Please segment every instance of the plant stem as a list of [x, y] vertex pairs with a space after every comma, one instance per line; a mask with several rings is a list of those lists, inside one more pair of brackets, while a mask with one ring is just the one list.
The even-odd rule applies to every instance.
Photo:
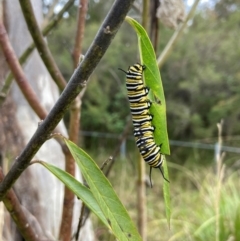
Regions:
[[51, 76], [59, 88], [62, 90], [66, 87], [66, 82], [55, 62], [55, 61], [47, 45], [46, 41], [45, 41], [41, 32], [38, 26], [30, 0], [20, 0], [19, 2], [21, 6], [24, 17], [30, 33], [33, 39], [40, 56], [42, 59]]
[[[59, 239], [65, 241], [71, 240], [72, 223], [74, 202], [74, 195], [65, 185], [65, 190], [64, 197], [62, 218], [59, 236]], [[85, 26], [85, 22], [87, 11], [88, 0], [80, 0], [78, 8], [78, 17], [76, 34], [74, 47], [73, 52], [73, 65], [75, 70], [79, 64], [79, 58], [81, 54], [82, 50], [82, 43], [84, 34]], [[81, 103], [82, 105], [81, 99], [86, 88], [85, 88], [80, 92], [82, 93], [81, 98], [79, 94], [72, 103], [70, 109], [69, 139], [78, 145], [78, 140], [80, 125], [80, 117]], [[73, 176], [75, 176], [75, 161], [70, 153], [66, 155], [65, 168], [66, 172], [67, 172]]]
[[191, 9], [188, 14], [184, 21], [179, 28], [175, 31], [173, 35], [166, 46], [165, 47], [161, 54], [157, 59], [158, 67], [161, 68], [170, 54], [174, 47], [177, 42], [177, 41], [181, 35], [182, 35], [183, 31], [187, 25], [188, 20], [191, 18], [195, 11], [198, 4], [200, 0], [195, 0], [194, 4], [192, 5]]
[[29, 104], [39, 117], [39, 118], [43, 120], [47, 115], [47, 111], [44, 108], [40, 103], [37, 96], [32, 88], [29, 84], [25, 75], [20, 65], [12, 47], [5, 28], [2, 21], [0, 21], [0, 43], [3, 53], [10, 68], [15, 78], [18, 85]]

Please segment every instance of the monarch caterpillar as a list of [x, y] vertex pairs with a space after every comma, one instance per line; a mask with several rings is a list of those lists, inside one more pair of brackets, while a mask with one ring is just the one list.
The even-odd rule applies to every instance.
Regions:
[[155, 128], [153, 126], [143, 125], [139, 128], [135, 128], [134, 131], [134, 135], [135, 137], [144, 136], [152, 136], [152, 131], [153, 133]]
[[151, 102], [149, 101], [147, 102], [142, 102], [135, 104], [137, 103], [130, 103], [130, 109], [132, 114], [136, 114], [139, 115], [144, 114], [148, 114], [148, 109], [150, 108], [151, 104]]
[[129, 67], [128, 71], [120, 70], [126, 73], [126, 85], [127, 91], [130, 107], [134, 129], [134, 133], [136, 144], [145, 162], [150, 165], [150, 182], [152, 187], [151, 174], [152, 168], [159, 168], [160, 171], [164, 179], [169, 182], [164, 176], [163, 172], [161, 168], [163, 161], [164, 156], [161, 152], [161, 145], [156, 145], [153, 134], [155, 128], [152, 126], [152, 122], [153, 116], [149, 113], [149, 109], [151, 105], [151, 101], [149, 100], [147, 96], [149, 92], [149, 88], [144, 85], [142, 77], [142, 73], [146, 67], [140, 64], [135, 64]]

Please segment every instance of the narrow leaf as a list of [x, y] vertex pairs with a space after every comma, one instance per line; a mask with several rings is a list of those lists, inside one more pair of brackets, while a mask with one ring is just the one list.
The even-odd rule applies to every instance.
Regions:
[[85, 186], [68, 173], [62, 170], [57, 167], [42, 161], [36, 161], [36, 162], [41, 164], [42, 165], [46, 168], [62, 182], [77, 196], [79, 197], [92, 212], [96, 214], [99, 219], [109, 228], [109, 225], [98, 204], [95, 198], [90, 190]]
[[69, 140], [65, 140], [66, 143], [70, 151], [78, 165], [91, 190], [108, 222], [111, 227], [112, 231], [116, 238], [120, 241], [138, 241], [142, 240], [135, 226], [129, 216], [129, 215], [117, 196], [111, 185], [105, 176], [95, 163], [90, 156]]

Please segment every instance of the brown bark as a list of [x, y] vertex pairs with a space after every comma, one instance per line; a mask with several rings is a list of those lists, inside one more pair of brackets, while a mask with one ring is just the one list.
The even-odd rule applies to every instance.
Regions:
[[[71, 241], [71, 231], [73, 214], [74, 194], [65, 186], [64, 203], [63, 208], [62, 221], [60, 229], [60, 235], [59, 233], [60, 240], [67, 241]], [[84, 34], [85, 26], [85, 20], [87, 11], [87, 7], [88, 1], [86, 0], [80, 0], [79, 3], [79, 8], [77, 26], [74, 49], [73, 50], [73, 60], [74, 70], [78, 66], [79, 62], [79, 57], [81, 53], [82, 49], [82, 42]], [[69, 138], [71, 140], [75, 143], [78, 144], [79, 129], [80, 121], [81, 98], [78, 95], [71, 105], [70, 110]], [[73, 176], [75, 176], [75, 162], [73, 158], [70, 153], [66, 155], [65, 170]]]
[[76, 33], [75, 42], [73, 53], [72, 55], [73, 55], [74, 68], [76, 68], [78, 66], [79, 62], [79, 58], [82, 51], [82, 43], [84, 35], [85, 27], [85, 20], [87, 11], [88, 1], [89, 0], [79, 0], [79, 8], [77, 25], [77, 29]]

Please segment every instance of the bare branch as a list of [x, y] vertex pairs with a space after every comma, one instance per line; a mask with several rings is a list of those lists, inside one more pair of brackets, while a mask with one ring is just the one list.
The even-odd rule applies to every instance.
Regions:
[[76, 34], [75, 41], [74, 49], [72, 54], [74, 63], [74, 68], [76, 68], [78, 66], [79, 62], [79, 58], [82, 51], [82, 42], [84, 34], [85, 28], [85, 22], [87, 10], [88, 4], [88, 0], [80, 0], [79, 2], [79, 6], [77, 26], [77, 30]]
[[46, 42], [43, 37], [36, 20], [32, 6], [30, 0], [20, 0], [19, 2], [21, 6], [24, 17], [27, 25], [35, 44], [42, 59], [51, 76], [61, 90], [65, 89], [66, 83], [66, 82], [59, 69], [55, 62], [55, 61], [48, 47]]
[[[61, 225], [60, 227], [59, 240], [66, 241], [71, 239], [72, 223], [73, 214], [74, 202], [74, 195], [72, 191], [70, 190], [65, 186], [64, 191], [65, 189], [64, 196], [63, 208]], [[80, 111], [80, 101], [78, 96], [71, 104], [70, 113], [69, 135], [69, 139], [73, 141], [73, 142], [77, 144], [78, 142], [79, 125]], [[65, 171], [72, 175], [73, 176], [75, 176], [75, 161], [72, 156], [69, 152], [65, 154]]]
[[42, 121], [46, 116], [47, 112], [41, 105], [39, 101], [37, 96], [32, 88], [29, 84], [25, 75], [20, 65], [12, 47], [5, 28], [2, 21], [0, 21], [0, 44], [2, 48], [3, 52], [3, 53], [10, 68], [15, 78], [18, 85], [25, 97], [29, 104], [39, 117]]
[[[62, 220], [60, 230], [59, 239], [64, 241], [71, 240], [71, 233], [73, 213], [74, 198], [74, 194], [65, 186], [65, 190], [63, 206]], [[85, 26], [85, 21], [87, 10], [88, 0], [79, 0], [77, 28], [76, 32], [75, 43], [73, 51], [73, 60], [74, 70], [78, 66], [80, 61], [79, 56], [81, 55], [82, 47], [82, 42], [84, 34]], [[70, 109], [69, 139], [78, 145], [78, 139], [80, 126], [80, 122], [81, 98], [82, 98], [86, 88], [85, 87], [72, 103]], [[71, 154], [66, 154], [65, 168], [66, 172], [67, 172], [73, 176], [75, 176], [75, 162]]]

